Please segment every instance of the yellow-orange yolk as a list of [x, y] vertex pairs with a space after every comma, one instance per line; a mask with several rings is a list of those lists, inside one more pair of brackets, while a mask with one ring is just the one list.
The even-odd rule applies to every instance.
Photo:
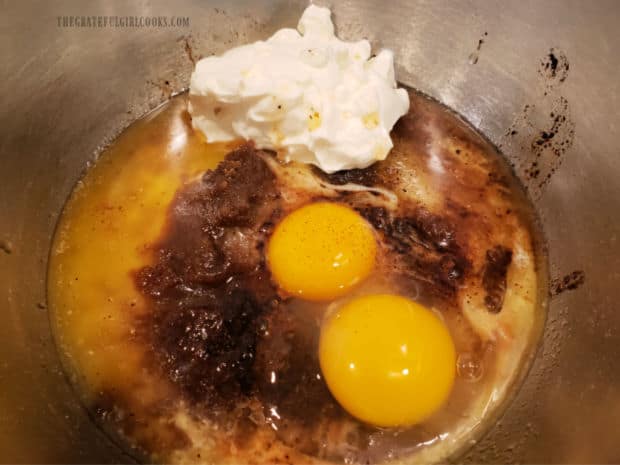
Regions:
[[430, 310], [404, 297], [393, 295], [368, 295], [351, 300], [339, 309], [324, 322], [320, 336], [319, 353], [320, 363], [324, 378], [331, 392], [344, 409], [357, 418], [374, 426], [389, 427], [411, 425], [421, 422], [438, 410], [448, 397], [453, 385], [455, 374], [456, 354], [452, 339], [444, 323]]
[[318, 301], [329, 300], [343, 295], [369, 275], [375, 265], [376, 243], [372, 228], [359, 214], [350, 208], [336, 203], [318, 202], [300, 208], [289, 214], [279, 223], [269, 241], [267, 255], [268, 264], [275, 281], [284, 292], [307, 300]]

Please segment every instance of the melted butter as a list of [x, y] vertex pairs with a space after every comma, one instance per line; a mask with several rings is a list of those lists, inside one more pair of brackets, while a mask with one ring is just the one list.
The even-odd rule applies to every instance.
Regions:
[[[63, 212], [52, 248], [48, 287], [52, 323], [69, 372], [89, 408], [95, 409], [102, 400], [101, 393], [118, 392], [119, 409], [129, 409], [143, 421], [125, 441], [149, 448], [155, 460], [187, 463], [210, 459], [217, 462], [265, 462], [283, 460], [309, 463], [315, 460], [287, 442], [271, 447], [280, 437], [270, 429], [261, 429], [251, 437], [246, 435], [243, 447], [231, 441], [227, 431], [216, 431], [183, 406], [166, 410], [176, 394], [145, 360], [147, 348], [135, 338], [134, 323], [148, 310], [134, 283], [133, 272], [153, 262], [151, 245], [158, 240], [165, 226], [166, 213], [176, 191], [219, 163], [236, 144], [206, 144], [191, 130], [184, 94], [129, 127], [102, 155], [76, 187]], [[506, 397], [534, 330], [537, 283], [529, 227], [498, 217], [488, 226], [497, 239], [518, 241], [524, 265], [518, 276], [510, 277], [506, 300], [513, 309], [500, 315], [500, 323], [512, 314], [497, 348], [503, 350], [499, 357], [491, 351], [482, 360], [473, 360], [467, 348], [471, 327], [464, 323], [466, 316], [480, 332], [494, 339], [498, 318], [464, 302], [464, 315], [448, 311], [444, 318], [460, 348], [459, 371], [462, 377], [445, 409], [424, 427], [425, 431], [409, 431], [396, 441], [388, 433], [378, 432], [370, 438], [378, 445], [372, 462], [390, 457], [395, 446], [403, 453], [416, 452], [416, 461], [426, 462], [445, 457], [464, 442], [483, 419], [483, 415]], [[406, 194], [433, 212], [442, 212], [447, 197], [477, 206], [488, 218], [508, 201], [518, 210], [522, 197], [505, 199], [503, 194], [482, 200], [470, 192], [469, 185], [485, 186], [495, 153], [485, 154], [473, 149], [463, 137], [455, 137], [451, 130], [429, 123], [430, 141], [398, 141], [383, 167], [387, 177], [397, 174]], [[416, 102], [424, 119], [431, 121], [445, 109], [418, 96]], [[291, 311], [319, 315], [324, 309], [300, 301], [291, 303]], [[378, 276], [365, 283], [363, 293], [393, 288]], [[522, 332], [511, 336], [519, 343], [510, 345], [510, 325]], [[472, 283], [470, 301], [481, 299]], [[473, 249], [487, 239], [471, 239]], [[501, 361], [501, 371], [489, 365]], [[309, 122], [321, 124], [319, 114]], [[494, 376], [499, 376], [502, 382], [494, 386]], [[319, 454], [319, 460], [334, 458]], [[341, 460], [347, 452], [337, 451]], [[488, 363], [483, 373], [480, 362]], [[111, 429], [120, 427], [109, 421]], [[369, 125], [375, 116], [369, 115]]]

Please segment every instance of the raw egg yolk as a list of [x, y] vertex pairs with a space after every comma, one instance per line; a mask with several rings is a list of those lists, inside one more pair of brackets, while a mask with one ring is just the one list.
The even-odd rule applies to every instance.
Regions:
[[358, 419], [375, 426], [390, 427], [411, 425], [423, 421], [436, 411], [446, 400], [452, 388], [455, 375], [456, 353], [450, 333], [442, 321], [431, 311], [409, 299], [394, 295], [367, 295], [350, 301], [340, 308], [324, 322], [321, 332], [319, 348], [319, 356], [322, 373], [330, 391], [345, 410]]
[[288, 215], [278, 224], [268, 244], [267, 259], [272, 275], [281, 289], [290, 294], [307, 300], [318, 301], [328, 300], [344, 295], [354, 286], [363, 280], [373, 270], [376, 253], [376, 242], [372, 228], [357, 212], [340, 204], [325, 202], [318, 202], [299, 208]]

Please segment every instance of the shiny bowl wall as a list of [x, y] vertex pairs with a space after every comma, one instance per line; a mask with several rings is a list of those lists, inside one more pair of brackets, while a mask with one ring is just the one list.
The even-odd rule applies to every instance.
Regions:
[[[347, 39], [367, 38], [376, 46], [395, 50], [398, 79], [455, 109], [503, 150], [534, 201], [547, 240], [551, 278], [551, 297], [544, 339], [525, 383], [499, 422], [460, 459], [466, 462], [614, 462], [620, 460], [617, 443], [620, 426], [620, 191], [620, 114], [620, 4], [613, 0], [528, 0], [507, 2], [432, 0], [379, 2], [346, 0], [327, 3], [333, 10], [339, 35]], [[45, 283], [48, 251], [59, 213], [74, 184], [104, 144], [140, 115], [187, 87], [194, 60], [268, 35], [282, 26], [294, 26], [306, 2], [298, 1], [143, 1], [129, 5], [119, 1], [61, 1], [4, 3], [0, 22], [0, 44], [2, 99], [0, 120], [0, 462], [108, 462], [131, 461], [95, 427], [75, 397], [62, 372], [51, 335], [46, 306]], [[189, 24], [172, 27], [63, 27], [63, 15], [189, 17]]]

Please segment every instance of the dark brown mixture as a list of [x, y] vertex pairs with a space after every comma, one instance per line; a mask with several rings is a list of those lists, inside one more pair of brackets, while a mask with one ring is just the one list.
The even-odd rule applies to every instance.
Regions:
[[154, 266], [142, 268], [136, 275], [137, 286], [150, 302], [153, 310], [141, 320], [142, 335], [153, 350], [155, 366], [162, 367], [167, 377], [192, 402], [207, 408], [211, 417], [233, 411], [243, 399], [258, 398], [264, 407], [264, 416], [268, 418], [272, 407], [277, 409], [279, 428], [285, 434], [288, 425], [293, 436], [287, 440], [297, 442], [304, 440], [297, 432], [324, 419], [345, 414], [333, 399], [321, 377], [317, 354], [319, 322], [281, 308], [281, 301], [270, 279], [261, 251], [265, 238], [280, 215], [281, 202], [276, 189], [274, 176], [257, 151], [249, 144], [229, 154], [216, 170], [207, 172], [202, 179], [179, 193], [173, 203], [164, 238], [155, 247], [157, 258]]
[[157, 257], [155, 265], [139, 271], [136, 277], [139, 290], [150, 299], [153, 309], [143, 321], [145, 337], [149, 339], [156, 357], [172, 381], [194, 401], [228, 409], [242, 395], [250, 395], [255, 391], [256, 381], [254, 372], [257, 342], [266, 312], [279, 303], [258, 248], [258, 240], [264, 233], [258, 231], [278, 213], [279, 199], [275, 187], [273, 174], [249, 144], [230, 153], [216, 170], [207, 172], [203, 178], [178, 194], [172, 206], [165, 236], [156, 247]]
[[470, 264], [456, 241], [454, 227], [445, 219], [433, 214], [422, 208], [412, 208], [409, 217], [395, 217], [383, 207], [368, 207], [359, 209], [360, 213], [379, 231], [383, 233], [387, 242], [398, 257], [400, 263], [394, 263], [394, 267], [400, 267], [402, 274], [414, 282], [424, 286], [424, 294], [446, 299], [451, 299], [455, 297], [458, 287], [462, 284], [466, 270], [470, 269]]
[[363, 169], [354, 169], [338, 171], [330, 174], [326, 173], [317, 167], [313, 167], [313, 173], [318, 177], [326, 181], [331, 184], [339, 185], [343, 185], [351, 183], [366, 186], [372, 186], [377, 187], [381, 185], [381, 179], [377, 175], [375, 166], [371, 166]]
[[[139, 335], [149, 347], [150, 365], [163, 374], [186, 400], [198, 407], [193, 412], [209, 412], [210, 419], [226, 421], [227, 414], [257, 399], [263, 410], [248, 413], [248, 427], [253, 428], [253, 422], [276, 422], [279, 438], [300, 450], [315, 456], [325, 421], [349, 417], [331, 396], [321, 376], [317, 353], [320, 320], [300, 312], [292, 312], [275, 288], [265, 263], [263, 248], [274, 226], [290, 207], [281, 199], [276, 177], [263, 159], [272, 155], [247, 144], [227, 155], [217, 168], [178, 192], [171, 206], [161, 240], [153, 246], [154, 264], [137, 271], [135, 277], [137, 287], [147, 299], [148, 311], [141, 316], [137, 326]], [[506, 286], [506, 273], [513, 252], [498, 245], [487, 251], [485, 267], [476, 271], [468, 258], [469, 244], [457, 232], [458, 221], [474, 222], [462, 205], [447, 198], [445, 215], [437, 215], [403, 197], [396, 212], [366, 203], [354, 192], [340, 192], [334, 198], [353, 207], [372, 224], [381, 237], [393, 266], [392, 274], [404, 286], [414, 286], [431, 299], [454, 306], [459, 289], [469, 276], [480, 276], [487, 294], [485, 302], [490, 312], [500, 312]], [[315, 169], [315, 175], [327, 183], [340, 185], [351, 183], [392, 189], [400, 183], [398, 172], [379, 163], [363, 170], [349, 170], [327, 175]], [[400, 122], [395, 134], [423, 147], [426, 143], [415, 117], [407, 117]]]
[[502, 307], [507, 283], [507, 271], [512, 259], [512, 251], [504, 246], [499, 245], [489, 249], [486, 253], [486, 262], [483, 274], [482, 282], [486, 293], [484, 300], [485, 305], [490, 312], [495, 313], [499, 313]]
[[[319, 322], [282, 310], [281, 300], [271, 280], [262, 255], [264, 242], [282, 213], [283, 205], [278, 193], [275, 176], [260, 156], [271, 156], [247, 144], [229, 154], [217, 169], [207, 172], [202, 179], [179, 192], [174, 200], [163, 239], [155, 246], [156, 260], [153, 266], [142, 268], [136, 275], [137, 286], [150, 302], [152, 309], [141, 321], [142, 335], [151, 346], [156, 366], [161, 367], [170, 381], [192, 402], [208, 407], [215, 414], [232, 410], [242, 398], [257, 397], [268, 410], [275, 406], [283, 417], [306, 427], [323, 418], [345, 415], [321, 380], [317, 354]], [[395, 216], [384, 208], [353, 204], [381, 234], [396, 258], [394, 268], [408, 280], [424, 287], [424, 292], [444, 300], [453, 299], [471, 266], [457, 240], [453, 225], [446, 219], [411, 205], [409, 216]], [[483, 283], [488, 295], [484, 301], [491, 312], [500, 311], [506, 284], [506, 271], [511, 259], [511, 251], [499, 246], [488, 251]], [[333, 183], [364, 182], [374, 175], [359, 169], [324, 177]]]

